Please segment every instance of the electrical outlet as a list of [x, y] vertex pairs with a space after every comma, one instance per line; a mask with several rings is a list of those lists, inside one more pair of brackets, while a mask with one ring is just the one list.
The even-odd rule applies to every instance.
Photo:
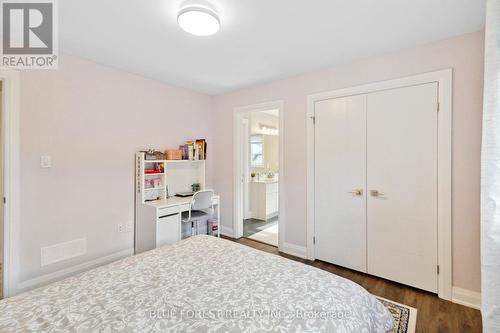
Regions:
[[118, 233], [129, 233], [133, 231], [133, 224], [132, 222], [128, 222], [126, 223], [122, 223], [118, 225]]

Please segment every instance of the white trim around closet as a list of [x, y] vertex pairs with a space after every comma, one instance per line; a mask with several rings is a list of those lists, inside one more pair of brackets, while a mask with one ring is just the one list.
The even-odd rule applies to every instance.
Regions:
[[434, 82], [438, 83], [439, 110], [438, 117], [438, 263], [439, 267], [438, 284], [438, 294], [441, 299], [452, 300], [452, 205], [451, 201], [452, 197], [452, 113], [452, 86], [453, 72], [451, 68], [443, 70], [406, 77], [320, 93], [308, 96], [307, 125], [307, 247], [307, 257], [311, 260], [315, 260], [314, 245], [314, 150], [314, 106], [316, 102], [329, 99], [404, 87], [424, 84]]

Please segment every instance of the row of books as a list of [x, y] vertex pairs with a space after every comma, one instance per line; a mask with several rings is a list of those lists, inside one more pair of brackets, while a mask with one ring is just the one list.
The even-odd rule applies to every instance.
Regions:
[[205, 160], [207, 153], [207, 143], [205, 139], [198, 139], [194, 141], [187, 141], [186, 144], [180, 146], [179, 149], [182, 150], [182, 160]]

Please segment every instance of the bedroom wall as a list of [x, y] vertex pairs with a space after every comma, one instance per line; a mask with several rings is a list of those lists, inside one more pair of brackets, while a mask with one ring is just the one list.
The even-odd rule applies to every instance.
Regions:
[[[113, 254], [126, 252], [133, 248], [133, 232], [118, 233], [118, 224], [134, 222], [134, 155], [136, 151], [151, 147], [161, 149], [176, 147], [188, 139], [206, 137], [211, 148], [212, 136], [211, 97], [168, 85], [90, 62], [79, 58], [63, 55], [60, 59], [58, 71], [41, 70], [23, 71], [21, 75], [20, 153], [21, 163], [20, 280], [22, 286], [28, 280], [69, 267]], [[77, 239], [87, 237], [87, 255], [40, 268], [40, 247]], [[52, 155], [52, 167], [45, 169], [40, 168], [40, 155]], [[207, 165], [207, 183], [212, 186], [210, 150]]]
[[285, 146], [284, 184], [286, 188], [286, 218], [285, 243], [296, 252], [306, 250], [306, 126], [307, 96], [315, 93], [448, 68], [454, 68], [453, 97], [453, 223], [453, 285], [473, 291], [480, 291], [479, 222], [479, 208], [480, 154], [484, 52], [484, 36], [481, 31], [399, 52], [359, 61], [283, 80], [261, 85], [215, 97], [215, 140], [216, 158], [214, 178], [215, 187], [222, 197], [222, 219], [223, 231], [232, 232], [233, 215], [231, 201], [233, 189], [232, 176], [233, 170], [232, 141], [233, 112], [234, 108], [263, 102], [279, 100], [284, 100]]

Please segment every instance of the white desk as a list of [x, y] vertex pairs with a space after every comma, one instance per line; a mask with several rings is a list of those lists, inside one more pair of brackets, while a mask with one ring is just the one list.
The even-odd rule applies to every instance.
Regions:
[[[167, 199], [152, 201], [141, 204], [136, 207], [137, 211], [135, 230], [135, 252], [136, 254], [156, 248], [156, 247], [168, 244], [172, 244], [182, 239], [182, 227], [181, 216], [182, 212], [188, 211], [190, 207], [191, 197], [179, 198], [181, 197], [172, 197]], [[220, 234], [220, 199], [218, 195], [214, 195], [212, 201], [214, 208], [214, 218], [218, 220], [219, 236]]]

